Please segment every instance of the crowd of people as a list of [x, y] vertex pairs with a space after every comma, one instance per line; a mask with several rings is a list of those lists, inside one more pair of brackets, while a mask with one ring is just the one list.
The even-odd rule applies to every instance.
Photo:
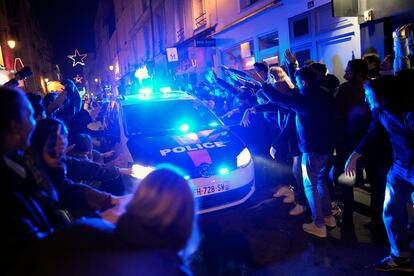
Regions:
[[[285, 53], [286, 65], [269, 67], [265, 62], [256, 62], [250, 73], [222, 66], [224, 79], [211, 72], [206, 82], [191, 90], [196, 94], [225, 121], [232, 118], [251, 131], [238, 130], [250, 148], [257, 149], [257, 145], [267, 145], [271, 157], [291, 167], [289, 188], [284, 186], [276, 190], [274, 197], [285, 197], [284, 202], [296, 204], [289, 214], [294, 216], [304, 214], [309, 207], [313, 222], [303, 224], [303, 231], [322, 238], [327, 237], [327, 230], [338, 225], [335, 216], [340, 215], [341, 227], [354, 227], [353, 215], [355, 206], [354, 197], [354, 187], [362, 187], [368, 184], [371, 192], [371, 222], [365, 226], [375, 235], [380, 237], [386, 234], [391, 246], [391, 255], [376, 264], [378, 270], [393, 270], [412, 271], [409, 255], [410, 234], [408, 224], [414, 225], [413, 216], [414, 184], [413, 180], [414, 126], [413, 122], [414, 98], [410, 90], [414, 73], [411, 68], [414, 48], [408, 24], [397, 29], [394, 35], [395, 56], [387, 55], [382, 62], [376, 53], [365, 54], [362, 58], [349, 60], [344, 75], [345, 82], [340, 84], [339, 79], [328, 72], [324, 64], [307, 59], [300, 68], [295, 56], [288, 49]], [[270, 134], [273, 138], [270, 144], [261, 129], [274, 129]]]
[[[75, 84], [68, 79], [61, 82], [65, 89], [58, 93], [49, 93], [44, 97], [19, 90], [12, 81], [0, 87], [0, 107], [2, 114], [0, 121], [0, 170], [3, 217], [1, 230], [3, 239], [1, 249], [7, 253], [2, 259], [2, 270], [11, 275], [84, 275], [97, 273], [119, 275], [189, 275], [188, 264], [190, 256], [197, 250], [199, 239], [197, 223], [197, 203], [194, 197], [192, 185], [178, 168], [163, 164], [145, 178], [131, 191], [126, 188], [125, 181], [133, 181], [131, 168], [118, 167], [112, 162], [116, 156], [112, 146], [119, 141], [119, 129], [111, 129], [111, 120], [118, 120], [111, 101], [83, 102]], [[407, 43], [410, 33], [406, 25], [395, 32], [395, 59], [387, 55], [382, 63], [376, 53], [348, 61], [343, 84], [322, 63], [309, 61], [299, 65], [294, 54], [287, 50], [285, 54], [286, 66], [269, 67], [265, 62], [255, 62], [253, 72], [246, 72], [222, 66], [222, 78], [212, 71], [200, 85], [183, 87], [196, 95], [224, 121], [236, 127], [253, 152], [259, 153], [264, 147], [270, 156], [291, 167], [286, 180], [291, 187], [281, 187], [275, 192], [274, 197], [286, 196], [284, 201], [296, 203], [289, 214], [295, 217], [310, 210], [312, 222], [303, 224], [303, 231], [321, 238], [327, 237], [328, 229], [337, 226], [338, 201], [343, 202], [342, 227], [352, 227], [354, 207], [353, 188], [365, 185], [364, 171], [371, 188], [371, 228], [374, 233], [386, 232], [391, 246], [390, 255], [375, 265], [378, 270], [412, 271], [410, 253], [409, 213], [412, 209], [414, 195], [414, 96], [410, 94], [414, 72], [410, 67], [413, 45]]]
[[[106, 136], [100, 128], [89, 128], [93, 113], [85, 109], [76, 87], [71, 80], [61, 81], [65, 88], [59, 93], [49, 93], [43, 98], [38, 95], [21, 91], [12, 82], [0, 87], [0, 100], [3, 113], [0, 122], [1, 151], [0, 168], [2, 183], [0, 191], [3, 198], [1, 206], [4, 211], [1, 230], [2, 238], [1, 249], [7, 253], [2, 260], [2, 271], [7, 275], [85, 275], [90, 271], [111, 272], [115, 275], [131, 275], [140, 271], [144, 275], [186, 275], [190, 273], [185, 267], [188, 257], [197, 247], [196, 204], [191, 185], [177, 168], [166, 166], [160, 167], [140, 182], [138, 187], [128, 194], [126, 180], [134, 183], [131, 168], [120, 168], [113, 164], [114, 152], [110, 150], [99, 152], [98, 149], [108, 149], [112, 144], [101, 138]], [[111, 118], [108, 103], [102, 103], [95, 117], [100, 116], [103, 124]], [[95, 263], [85, 259], [85, 255], [92, 258]], [[108, 261], [113, 257], [119, 261]]]

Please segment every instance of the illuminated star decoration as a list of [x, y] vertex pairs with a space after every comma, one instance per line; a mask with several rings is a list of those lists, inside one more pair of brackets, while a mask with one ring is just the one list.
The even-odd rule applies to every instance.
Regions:
[[82, 83], [83, 77], [78, 75], [75, 75], [77, 76], [73, 78], [76, 84], [81, 83]]
[[87, 57], [87, 54], [80, 54], [78, 50], [76, 48], [74, 55], [68, 55], [67, 57], [73, 61], [73, 67], [77, 66], [79, 64], [83, 66], [85, 65], [84, 59]]

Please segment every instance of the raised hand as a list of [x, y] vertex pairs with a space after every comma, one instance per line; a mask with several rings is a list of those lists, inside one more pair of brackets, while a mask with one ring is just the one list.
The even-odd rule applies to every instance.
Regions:
[[287, 49], [285, 52], [285, 59], [289, 64], [293, 64], [296, 63], [297, 59], [296, 57], [296, 53], [294, 54], [291, 53], [290, 49]]
[[394, 35], [397, 37], [408, 37], [410, 34], [410, 29], [411, 23], [409, 23], [398, 27], [394, 32]]
[[220, 117], [223, 118], [231, 118], [234, 114], [239, 112], [239, 109], [234, 109], [228, 112], [222, 116]]
[[240, 123], [240, 125], [245, 126], [243, 127], [247, 127], [249, 126], [251, 122], [250, 121], [250, 115], [252, 112], [250, 108], [249, 108], [245, 110], [243, 117]]

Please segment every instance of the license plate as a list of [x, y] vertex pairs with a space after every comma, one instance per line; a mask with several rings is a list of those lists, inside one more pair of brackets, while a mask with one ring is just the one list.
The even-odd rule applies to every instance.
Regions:
[[215, 184], [213, 185], [208, 185], [195, 188], [194, 193], [195, 197], [198, 197], [213, 194], [224, 192], [229, 190], [229, 185], [227, 184]]

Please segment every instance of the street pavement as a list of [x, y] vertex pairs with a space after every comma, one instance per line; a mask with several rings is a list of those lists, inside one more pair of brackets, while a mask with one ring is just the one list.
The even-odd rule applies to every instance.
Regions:
[[[372, 263], [387, 255], [388, 249], [386, 236], [374, 237], [369, 230], [364, 228], [364, 224], [369, 223], [369, 218], [365, 215], [358, 213], [354, 214], [355, 228], [338, 227], [329, 231], [328, 238], [323, 239], [312, 236], [302, 231], [302, 223], [310, 221], [309, 213], [295, 217], [290, 216], [288, 212], [294, 205], [283, 203], [282, 198], [273, 198], [272, 195], [278, 185], [284, 184], [278, 180], [282, 171], [288, 169], [281, 166], [266, 157], [255, 157], [256, 173], [256, 192], [246, 203], [232, 208], [200, 216], [199, 220], [202, 239], [200, 246], [191, 263], [191, 268], [195, 275], [258, 275], [262, 276], [273, 275], [391, 275], [387, 273], [376, 272], [372, 267]], [[364, 204], [369, 196], [364, 192], [356, 191], [356, 198]]]

